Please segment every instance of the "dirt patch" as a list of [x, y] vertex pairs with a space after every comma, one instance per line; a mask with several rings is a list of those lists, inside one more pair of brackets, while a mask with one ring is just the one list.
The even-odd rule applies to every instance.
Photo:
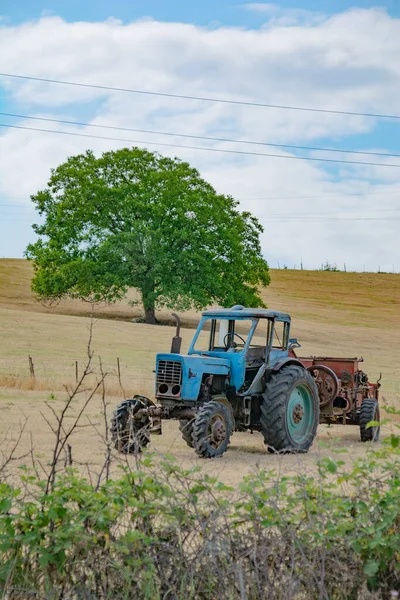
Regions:
[[[186, 468], [197, 465], [206, 473], [218, 477], [227, 484], [236, 485], [247, 475], [259, 468], [263, 469], [274, 470], [280, 473], [317, 473], [317, 460], [327, 456], [339, 458], [345, 462], [346, 467], [350, 468], [356, 458], [364, 456], [370, 444], [364, 444], [359, 441], [359, 429], [354, 426], [320, 426], [317, 437], [309, 453], [305, 455], [272, 455], [267, 452], [260, 433], [234, 433], [228, 451], [222, 458], [210, 460], [199, 459], [181, 438], [177, 421], [168, 421], [163, 423], [163, 436], [152, 436], [150, 451], [154, 451], [159, 458], [166, 454], [172, 454], [180, 465]], [[2, 409], [2, 418], [0, 424], [0, 438], [3, 452], [15, 442], [23, 425], [26, 421], [25, 430], [21, 438], [20, 454], [25, 454], [32, 447], [35, 459], [45, 467], [50, 459], [54, 443], [54, 437], [44, 417], [55, 423], [54, 417], [45, 402], [58, 412], [63, 408], [63, 393], [46, 394], [36, 391], [7, 390], [0, 388], [0, 401]], [[82, 420], [80, 428], [71, 437], [72, 457], [75, 464], [94, 473], [100, 468], [104, 461], [105, 449], [104, 439], [105, 427], [101, 397], [97, 396], [92, 399]], [[85, 399], [81, 397], [74, 401], [70, 421], [79, 411]], [[115, 398], [108, 398], [108, 418], [119, 400]], [[392, 426], [386, 425], [383, 429], [382, 439], [392, 431]], [[15, 466], [30, 461], [27, 457], [16, 462]], [[131, 457], [132, 465], [135, 459]]]

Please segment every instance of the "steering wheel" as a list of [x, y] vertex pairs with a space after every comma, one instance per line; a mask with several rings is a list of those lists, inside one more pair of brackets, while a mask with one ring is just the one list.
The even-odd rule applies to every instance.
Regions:
[[228, 345], [229, 343], [227, 339], [227, 338], [232, 337], [232, 338], [236, 336], [243, 342], [243, 344], [244, 346], [246, 342], [245, 341], [238, 333], [234, 332], [228, 332], [224, 337], [223, 342], [226, 349], [227, 349], [230, 347], [236, 348], [238, 346], [237, 345], [233, 340], [231, 346]]

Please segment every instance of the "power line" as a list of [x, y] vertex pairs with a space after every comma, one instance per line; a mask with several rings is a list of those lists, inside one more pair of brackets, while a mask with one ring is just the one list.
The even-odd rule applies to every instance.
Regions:
[[[0, 196], [2, 200], [21, 201], [21, 200], [24, 201], [30, 200], [30, 197], [12, 197]], [[24, 206], [25, 204], [25, 202], [19, 202], [21, 203], [17, 203], [17, 205]]]
[[302, 222], [335, 221], [378, 221], [395, 221], [400, 220], [400, 217], [344, 217], [339, 217], [315, 218], [307, 218], [303, 219], [295, 218], [292, 219], [289, 215], [289, 219], [285, 219], [269, 220], [269, 218], [263, 219], [262, 222], [266, 222], [277, 223], [275, 222], [283, 223], [287, 223], [292, 222], [297, 223]]
[[[326, 217], [308, 218], [310, 217], [302, 218], [296, 218], [289, 215], [289, 218], [271, 219], [268, 217], [262, 219], [262, 223], [278, 224], [282, 223], [298, 223], [311, 222], [342, 221], [346, 222], [353, 221], [380, 221], [391, 222], [400, 220], [400, 217], [353, 217], [349, 216], [343, 217]], [[0, 223], [11, 221], [32, 223], [32, 219], [17, 217], [13, 218], [1, 218]], [[39, 214], [34, 216], [39, 217]]]
[[348, 192], [336, 193], [327, 193], [318, 195], [308, 196], [285, 196], [287, 197], [279, 196], [274, 197], [252, 196], [241, 196], [241, 199], [251, 200], [249, 199], [258, 200], [291, 200], [314, 199], [320, 199], [334, 197], [340, 197], [355, 196], [359, 197], [377, 195], [400, 195], [400, 187], [399, 190], [394, 190], [374, 192], [366, 192], [352, 193]]
[[[387, 208], [385, 209], [374, 209], [352, 210], [339, 210], [331, 212], [316, 212], [284, 213], [268, 213], [267, 218], [283, 218], [287, 217], [292, 218], [292, 217], [300, 219], [304, 217], [313, 216], [319, 217], [320, 216], [329, 216], [349, 215], [356, 214], [398, 212], [400, 208]], [[33, 206], [27, 206], [27, 209], [20, 211], [4, 212], [0, 210], [0, 215], [12, 216], [17, 215], [37, 217], [39, 216], [36, 212], [32, 212], [30, 216], [26, 211], [32, 211]], [[0, 205], [0, 209], [8, 208], [15, 208], [10, 205]]]
[[[392, 212], [396, 212], [400, 211], [400, 208], [381, 208], [383, 209], [371, 210], [352, 210], [346, 211], [346, 210], [331, 212], [315, 212], [293, 213], [268, 213], [267, 219], [271, 217], [276, 218], [287, 217], [292, 218], [292, 217], [300, 219], [304, 217], [315, 216], [317, 217], [325, 215], [330, 218], [332, 216], [344, 214], [346, 215], [357, 214], [371, 213]], [[339, 217], [337, 218], [351, 218], [353, 217]], [[368, 217], [364, 217], [367, 219]]]
[[[349, 196], [354, 197], [352, 196], [363, 197], [376, 196], [400, 195], [400, 188], [397, 190], [389, 190], [366, 192], [359, 192], [323, 193], [318, 195], [306, 196], [241, 196], [236, 199], [243, 200], [291, 200], [314, 199], [329, 199], [332, 197], [338, 197], [345, 198]], [[0, 196], [1, 199], [5, 200], [16, 201], [14, 200], [30, 201], [31, 197], [10, 197]], [[25, 206], [24, 202], [16, 205], [19, 206]], [[2, 206], [8, 206], [7, 204]]]
[[378, 113], [365, 113], [353, 111], [346, 111], [304, 107], [284, 105], [266, 104], [266, 103], [225, 99], [219, 98], [186, 95], [137, 89], [124, 88], [95, 84], [91, 84], [46, 78], [28, 76], [4, 73], [0, 73], [0, 77], [6, 77], [23, 80], [28, 80], [56, 84], [66, 85], [103, 90], [164, 97], [227, 104], [269, 108], [298, 111], [316, 112], [321, 113], [379, 118], [390, 119], [400, 119], [400, 115], [393, 115]]
[[67, 120], [9, 113], [4, 112], [0, 112], [2, 116], [55, 123], [82, 126], [109, 130], [113, 130], [160, 135], [210, 141], [231, 143], [284, 148], [288, 148], [298, 150], [317, 151], [363, 155], [383, 157], [396, 157], [400, 158], [400, 154], [364, 151], [305, 146], [297, 145], [273, 143], [242, 139], [223, 138], [180, 133], [159, 131], [124, 127], [114, 126]]
[[337, 163], [344, 164], [383, 167], [400, 168], [400, 164], [379, 163], [360, 161], [352, 161], [337, 159], [332, 159], [312, 157], [287, 156], [283, 155], [268, 153], [254, 152], [224, 149], [175, 144], [159, 142], [153, 142], [141, 140], [132, 140], [121, 138], [110, 137], [79, 133], [22, 126], [0, 123], [0, 127], [57, 134], [62, 135], [67, 135], [86, 138], [99, 139], [111, 141], [128, 142], [128, 143], [178, 148], [183, 149], [199, 150], [203, 151], [225, 153], [229, 154], [278, 158], [293, 160], [303, 160], [317, 162]]

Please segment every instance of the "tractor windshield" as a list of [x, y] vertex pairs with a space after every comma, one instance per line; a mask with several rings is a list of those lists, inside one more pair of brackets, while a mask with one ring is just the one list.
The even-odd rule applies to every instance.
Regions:
[[215, 351], [223, 352], [236, 350], [240, 351], [244, 348], [255, 321], [251, 319], [232, 320], [215, 318], [217, 319], [208, 319], [204, 321], [203, 326], [196, 341], [194, 349], [197, 352]]
[[271, 347], [275, 349], [283, 350], [287, 349], [288, 345], [290, 323], [267, 318], [258, 319], [254, 318], [232, 319], [223, 319], [210, 317], [204, 320], [200, 331], [195, 342], [193, 350], [198, 353], [209, 352], [238, 352], [242, 351], [247, 342], [250, 334], [251, 339], [248, 345], [251, 348], [262, 348]]

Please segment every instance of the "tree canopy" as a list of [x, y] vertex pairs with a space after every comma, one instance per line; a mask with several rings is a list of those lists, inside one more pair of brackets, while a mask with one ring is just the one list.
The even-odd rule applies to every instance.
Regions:
[[229, 196], [219, 194], [186, 162], [134, 147], [103, 153], [99, 158], [91, 151], [72, 157], [52, 171], [46, 188], [31, 197], [44, 222], [33, 227], [40, 238], [26, 249], [26, 256], [34, 262], [33, 291], [42, 298], [57, 299], [72, 297], [95, 301], [115, 301], [124, 297], [130, 287], [140, 290], [147, 322], [155, 322], [155, 308], [162, 306], [179, 310], [200, 309], [216, 303], [225, 306], [241, 303], [248, 306], [264, 306], [257, 289], [270, 283], [268, 264], [262, 256], [259, 237], [263, 227], [251, 213], [238, 211], [238, 202]]

